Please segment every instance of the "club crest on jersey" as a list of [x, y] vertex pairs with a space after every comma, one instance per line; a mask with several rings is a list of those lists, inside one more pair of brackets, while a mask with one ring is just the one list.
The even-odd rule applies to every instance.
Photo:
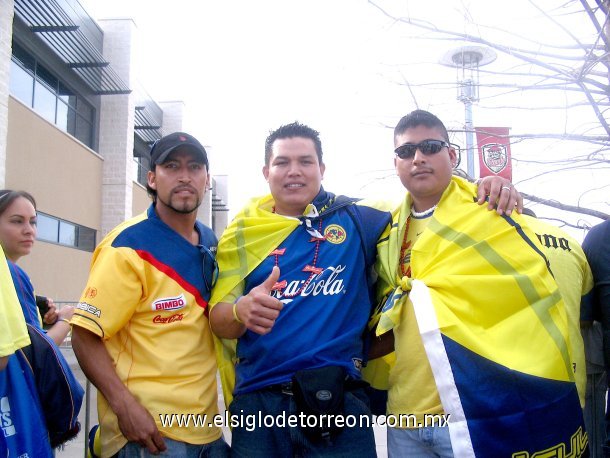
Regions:
[[335, 224], [331, 224], [325, 228], [324, 232], [324, 236], [326, 240], [334, 244], [339, 244], [343, 243], [346, 239], [347, 235], [345, 229], [339, 225]]
[[152, 304], [152, 311], [164, 311], [175, 310], [183, 308], [186, 306], [186, 300], [183, 293], [177, 297], [163, 298], [155, 300]]

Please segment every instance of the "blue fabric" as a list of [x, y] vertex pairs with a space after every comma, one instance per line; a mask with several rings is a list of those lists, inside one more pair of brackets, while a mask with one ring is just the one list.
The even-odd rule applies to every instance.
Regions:
[[[361, 416], [368, 417], [370, 423], [351, 427], [346, 426], [334, 439], [331, 445], [321, 442], [312, 442], [307, 438], [298, 425], [292, 426], [288, 423], [291, 415], [298, 416], [298, 412], [292, 395], [274, 391], [263, 390], [235, 397], [230, 407], [233, 428], [231, 449], [233, 457], [258, 458], [311, 457], [315, 456], [351, 458], [355, 456], [361, 458], [376, 457], [376, 451], [372, 420], [363, 388], [345, 393], [344, 404], [344, 413], [359, 421]], [[267, 417], [262, 426], [257, 421], [262, 416]], [[283, 418], [284, 423], [277, 424], [276, 418]], [[274, 424], [269, 423], [273, 417]]]
[[51, 457], [52, 453], [42, 410], [38, 397], [35, 383], [32, 373], [24, 356], [20, 351], [10, 356], [6, 369], [0, 372], [0, 423], [2, 430], [0, 437], [0, 456], [25, 456], [40, 458]]
[[[584, 419], [581, 411], [565, 416], [566, 406], [579, 405], [578, 396], [574, 382], [564, 382], [538, 377], [512, 370], [482, 357], [451, 340], [443, 335], [443, 342], [448, 354], [456, 385], [460, 393], [465, 416], [468, 420], [468, 425], [474, 450], [484, 450], [488, 456], [509, 456], [516, 450], [532, 453], [547, 449], [551, 445], [560, 443], [580, 428], [584, 432]], [[498, 406], [512, 406], [513, 410], [500, 416]], [[513, 434], [515, 425], [529, 425], [529, 428], [521, 428], [519, 437]], [[583, 451], [583, 444], [578, 443], [576, 457]], [[510, 443], [510, 449], [501, 448]], [[536, 418], [536, 423], [532, 422], [530, 418]], [[554, 427], [548, 428], [551, 423]]]
[[14, 263], [8, 260], [8, 264], [20, 304], [22, 308], [26, 323], [27, 323], [42, 330], [39, 312], [36, 303], [34, 289], [29, 277], [24, 270]]
[[[311, 218], [311, 226], [318, 230], [320, 218], [323, 222], [320, 232], [323, 236], [326, 229], [337, 230], [339, 244], [327, 240], [320, 242], [315, 266], [325, 268], [297, 297], [284, 297], [283, 293], [272, 293], [285, 304], [272, 331], [264, 336], [248, 331], [238, 340], [235, 395], [257, 390], [269, 385], [289, 381], [296, 370], [333, 365], [344, 367], [353, 378], [360, 378], [360, 369], [364, 355], [362, 337], [370, 314], [372, 293], [368, 273], [374, 259], [365, 259], [363, 245], [374, 254], [377, 239], [390, 220], [390, 213], [372, 209], [358, 210], [351, 215], [346, 212], [352, 201], [346, 198], [333, 199], [333, 194], [322, 191], [314, 202], [318, 209], [324, 208], [319, 218]], [[285, 255], [279, 255], [280, 281], [287, 281], [286, 294], [295, 293], [311, 274], [302, 270], [307, 265], [313, 265], [316, 244], [302, 223], [281, 244], [278, 249], [285, 249]], [[269, 255], [246, 279], [244, 295], [265, 280], [275, 264], [275, 256]], [[355, 223], [355, 219], [368, 230], [361, 235]]]
[[84, 395], [84, 391], [76, 379], [63, 355], [55, 343], [42, 330], [28, 324], [28, 329], [31, 345], [23, 348], [21, 353], [27, 358], [29, 372], [28, 376], [33, 377], [45, 421], [51, 444], [54, 447], [61, 444], [75, 436], [79, 432], [78, 416]]
[[[143, 251], [147, 253], [160, 263], [166, 266], [173, 271], [184, 281], [191, 285], [200, 292], [206, 303], [201, 305], [207, 305], [211, 292], [207, 288], [204, 281], [203, 263], [204, 257], [197, 246], [193, 245], [166, 224], [157, 215], [152, 204], [147, 211], [147, 218], [123, 230], [112, 242], [112, 247], [127, 247], [137, 251]], [[195, 227], [200, 235], [199, 244], [209, 248], [214, 254], [218, 243], [215, 234], [211, 229], [197, 220]], [[206, 278], [211, 279], [213, 275], [213, 265], [206, 263]], [[193, 263], [192, 259], [201, 259], [203, 262]], [[158, 242], [163, 239], [163, 243]]]

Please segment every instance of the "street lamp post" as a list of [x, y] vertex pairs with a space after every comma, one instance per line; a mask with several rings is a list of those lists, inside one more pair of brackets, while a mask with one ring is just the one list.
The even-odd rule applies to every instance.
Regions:
[[441, 59], [441, 64], [457, 68], [457, 91], [458, 89], [457, 99], [463, 103], [465, 108], [465, 124], [466, 144], [467, 172], [470, 177], [475, 177], [474, 168], [474, 131], [472, 113], [472, 104], [479, 100], [478, 87], [479, 89], [479, 68], [492, 62], [497, 58], [496, 54], [492, 49], [481, 46], [461, 46], [447, 52]]

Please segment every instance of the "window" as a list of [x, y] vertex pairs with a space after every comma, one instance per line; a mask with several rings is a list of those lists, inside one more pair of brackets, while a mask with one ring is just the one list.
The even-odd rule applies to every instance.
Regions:
[[87, 251], [93, 252], [96, 244], [96, 231], [90, 228], [66, 221], [41, 212], [37, 212], [37, 239], [72, 247]]
[[33, 109], [48, 121], [54, 123], [62, 130], [73, 136], [89, 147], [93, 147], [93, 124], [95, 116], [95, 109], [80, 96], [76, 94], [25, 50], [13, 41], [13, 51], [11, 64], [9, 88], [10, 94]]

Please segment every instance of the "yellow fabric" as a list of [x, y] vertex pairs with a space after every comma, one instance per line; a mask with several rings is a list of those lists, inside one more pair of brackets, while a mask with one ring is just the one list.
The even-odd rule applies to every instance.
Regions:
[[569, 328], [570, 350], [575, 375], [575, 379], [581, 404], [584, 408], [586, 384], [586, 367], [583, 341], [580, 329], [580, 309], [581, 297], [587, 294], [593, 287], [592, 274], [585, 255], [579, 243], [564, 231], [557, 227], [535, 218], [526, 215], [525, 218], [538, 237], [541, 248], [549, 262], [565, 304]]
[[[412, 302], [408, 300], [403, 309], [404, 316], [401, 320], [401, 324], [393, 329], [395, 340], [395, 351], [399, 354], [408, 354], [409, 358], [399, 358], [389, 375], [389, 383], [390, 389], [387, 408], [387, 413], [396, 415], [407, 413], [415, 415], [418, 424], [424, 424], [425, 415], [443, 414], [443, 409], [430, 365], [427, 359], [423, 343], [419, 333], [415, 314]], [[416, 218], [410, 217], [407, 237], [408, 249], [405, 253], [405, 259], [400, 260], [404, 266], [402, 271], [406, 272], [410, 264], [411, 249], [426, 227], [431, 218]], [[403, 423], [397, 427], [416, 427], [413, 423], [409, 425]]]
[[[219, 427], [198, 427], [192, 423], [187, 426], [162, 426], [159, 414], [207, 414], [209, 419], [218, 414], [215, 354], [212, 334], [203, 308], [196, 303], [196, 298], [175, 280], [141, 257], [133, 249], [126, 247], [113, 248], [112, 241], [127, 227], [146, 218], [145, 213], [117, 227], [99, 244], [94, 253], [87, 285], [72, 321], [74, 325], [81, 326], [102, 338], [120, 379], [149, 411], [163, 436], [176, 440], [196, 444], [210, 443], [222, 435]], [[114, 455], [127, 441], [120, 431], [117, 418], [104, 397], [98, 392], [98, 414], [100, 422], [102, 457]], [[153, 303], [166, 298], [181, 298], [185, 305], [179, 309], [155, 311]]]
[[[429, 289], [441, 332], [452, 340], [485, 358], [509, 368], [532, 375], [563, 381], [573, 380], [568, 344], [566, 311], [560, 293], [540, 254], [531, 247], [536, 237], [519, 214], [513, 218], [521, 227], [521, 233], [505, 219], [476, 205], [476, 187], [455, 176], [442, 197], [437, 208], [426, 229], [413, 247], [411, 259], [412, 278], [423, 281]], [[378, 322], [377, 334], [381, 335], [400, 324], [412, 280], [399, 276], [398, 261], [405, 223], [411, 204], [408, 195], [395, 217], [389, 238], [381, 240], [378, 246], [378, 261], [376, 267], [380, 277], [380, 296], [390, 295], [382, 311], [373, 318], [371, 325]], [[410, 357], [408, 352], [396, 355], [397, 359]]]
[[[261, 198], [252, 199], [233, 220], [223, 233], [219, 241], [217, 256], [220, 274], [210, 301], [211, 308], [220, 302], [258, 266], [299, 224], [298, 219], [283, 216], [273, 213], [273, 199], [270, 194]], [[235, 369], [236, 339], [220, 339], [214, 335], [218, 366], [226, 406], [230, 405], [235, 383]]]
[[0, 357], [11, 355], [17, 350], [30, 344], [30, 342], [22, 309], [19, 302], [5, 256], [1, 246], [0, 247], [0, 313], [2, 317], [0, 321]]

